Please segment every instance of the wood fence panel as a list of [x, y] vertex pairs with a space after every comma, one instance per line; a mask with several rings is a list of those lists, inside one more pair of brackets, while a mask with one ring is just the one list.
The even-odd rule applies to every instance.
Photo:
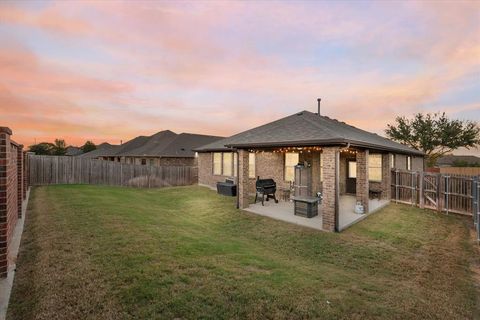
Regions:
[[475, 176], [479, 176], [480, 174], [480, 167], [442, 167], [438, 169], [440, 169], [440, 173], [443, 174], [448, 174], [461, 175], [466, 176], [464, 175]]
[[75, 157], [57, 156], [45, 156], [29, 155], [30, 166], [29, 171], [30, 180], [32, 185], [69, 184], [95, 184], [125, 186], [152, 188], [153, 187], [178, 186], [197, 184], [198, 180], [198, 171], [197, 167], [189, 166], [163, 166], [159, 167], [153, 166], [129, 164], [109, 161], [89, 159]]
[[399, 203], [404, 203], [421, 207], [450, 213], [450, 212], [468, 215], [473, 215], [474, 209], [474, 182], [478, 177], [458, 175], [424, 172], [420, 172], [401, 170], [392, 170], [392, 199]]

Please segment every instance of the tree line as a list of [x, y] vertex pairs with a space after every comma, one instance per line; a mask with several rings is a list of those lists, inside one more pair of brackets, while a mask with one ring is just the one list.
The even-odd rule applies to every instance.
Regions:
[[397, 117], [394, 124], [388, 124], [385, 132], [388, 138], [401, 143], [425, 153], [427, 162], [427, 167], [433, 167], [436, 163], [439, 157], [450, 153], [456, 149], [463, 147], [467, 149], [476, 148], [480, 147], [480, 128], [477, 122], [466, 120], [449, 119], [445, 113], [417, 113], [411, 119], [404, 117]]
[[[462, 147], [469, 149], [480, 147], [480, 128], [476, 122], [467, 120], [463, 120], [449, 119], [445, 113], [417, 113], [411, 119], [403, 116], [396, 117], [395, 123], [387, 125], [385, 132], [388, 138], [425, 153], [428, 167], [434, 167], [438, 158], [455, 150]], [[55, 139], [54, 143], [43, 142], [29, 147], [30, 151], [40, 155], [66, 155], [67, 147], [64, 139]], [[96, 149], [96, 145], [92, 141], [87, 141], [80, 149], [85, 153]]]
[[[38, 155], [56, 155], [58, 156], [65, 155], [68, 147], [64, 139], [55, 139], [54, 143], [47, 142], [43, 142], [29, 146], [29, 151], [34, 153]], [[84, 153], [89, 152], [94, 150], [98, 147], [91, 141], [87, 140], [84, 145], [78, 148]], [[72, 147], [74, 146], [69, 146]]]

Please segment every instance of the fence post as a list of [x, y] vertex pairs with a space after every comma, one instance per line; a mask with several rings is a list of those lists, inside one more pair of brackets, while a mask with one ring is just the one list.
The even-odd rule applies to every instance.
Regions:
[[449, 175], [445, 176], [445, 204], [446, 214], [449, 214]]
[[480, 182], [477, 176], [477, 182], [476, 199], [477, 205], [476, 210], [477, 210], [476, 214], [477, 218], [477, 223], [476, 227], [477, 233], [477, 242], [479, 242], [480, 244]]
[[441, 180], [441, 174], [438, 174], [436, 177], [436, 197], [437, 211], [441, 212], [441, 206], [440, 202], [441, 196], [440, 198]]
[[478, 207], [478, 199], [477, 190], [478, 178], [476, 175], [472, 180], [472, 214], [474, 222], [474, 226], [476, 227], [478, 223], [477, 217]]
[[424, 173], [422, 170], [419, 175], [419, 204], [420, 208], [424, 209]]
[[124, 163], [120, 162], [120, 186], [123, 186], [123, 164]]
[[398, 185], [398, 175], [399, 177], [398, 172], [399, 174], [398, 170], [395, 170], [395, 201], [398, 205], [399, 192]]

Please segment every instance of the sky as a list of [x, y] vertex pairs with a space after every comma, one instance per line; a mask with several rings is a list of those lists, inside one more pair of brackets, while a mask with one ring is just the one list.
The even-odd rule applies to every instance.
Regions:
[[[17, 2], [0, 1], [0, 125], [13, 129], [13, 140], [27, 145], [63, 137], [71, 145], [82, 145], [87, 139], [99, 143], [106, 141], [116, 144], [139, 135], [150, 135], [161, 130], [228, 136], [303, 110], [317, 111], [317, 96], [322, 98], [321, 114], [382, 135], [388, 123], [393, 123], [396, 116], [411, 116], [417, 112], [445, 112], [452, 118], [480, 121], [480, 1], [401, 1], [320, 1], [316, 2], [232, 1], [139, 1], [123, 2], [111, 1]], [[480, 155], [480, 150], [474, 150], [467, 153]]]

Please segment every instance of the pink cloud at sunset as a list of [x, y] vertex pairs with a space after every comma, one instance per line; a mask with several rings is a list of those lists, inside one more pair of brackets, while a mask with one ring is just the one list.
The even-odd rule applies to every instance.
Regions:
[[153, 2], [149, 1], [121, 2], [84, 1], [72, 2], [5, 2], [0, 2], [0, 116], [2, 124], [12, 128], [15, 140], [25, 144], [62, 137], [70, 144], [81, 144], [88, 138], [98, 143], [105, 141], [114, 143], [165, 129], [227, 136], [304, 109], [316, 110], [316, 97], [322, 97], [322, 113], [367, 130], [382, 134], [387, 125], [398, 115], [411, 115], [416, 112], [446, 111], [451, 117], [480, 121], [480, 18], [480, 4], [474, 1], [430, 2], [218, 2]]

